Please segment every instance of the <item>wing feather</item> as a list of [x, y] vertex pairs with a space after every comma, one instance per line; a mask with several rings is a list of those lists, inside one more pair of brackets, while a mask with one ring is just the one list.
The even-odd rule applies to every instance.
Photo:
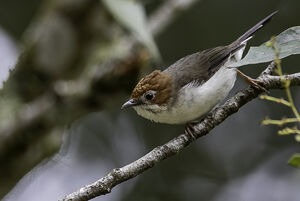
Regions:
[[213, 48], [195, 53], [187, 56], [179, 60], [164, 71], [163, 72], [168, 74], [173, 77], [176, 84], [176, 89], [179, 89], [188, 83], [197, 81], [200, 84], [206, 81], [227, 61], [231, 54], [233, 48], [230, 46], [218, 46], [220, 47]]

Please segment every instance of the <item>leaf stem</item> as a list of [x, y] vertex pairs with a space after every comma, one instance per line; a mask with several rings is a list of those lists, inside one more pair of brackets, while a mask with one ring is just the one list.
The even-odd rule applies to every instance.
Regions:
[[278, 131], [278, 134], [281, 135], [285, 135], [296, 134], [300, 134], [300, 130], [299, 130], [296, 128], [285, 128], [283, 129]]
[[300, 116], [296, 108], [292, 97], [291, 92], [289, 87], [286, 87], [285, 89], [287, 96], [288, 99], [291, 106], [290, 106], [298, 121], [299, 123], [300, 121]]
[[278, 120], [266, 119], [261, 122], [261, 124], [265, 125], [269, 125], [271, 124], [281, 126], [288, 123], [293, 123], [298, 122], [298, 119], [296, 118], [285, 118], [287, 119]]
[[266, 95], [262, 95], [261, 94], [260, 99], [272, 101], [278, 103], [285, 105], [289, 107], [291, 107], [291, 106], [290, 102], [285, 100], [282, 98], [278, 98]]

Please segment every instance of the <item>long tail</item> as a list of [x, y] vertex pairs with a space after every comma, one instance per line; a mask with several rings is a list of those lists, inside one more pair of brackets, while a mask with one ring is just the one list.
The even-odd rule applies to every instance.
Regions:
[[254, 33], [256, 32], [272, 19], [272, 17], [279, 11], [276, 11], [272, 13], [266, 17], [250, 29], [236, 40], [234, 43], [240, 44], [247, 41], [252, 38]]

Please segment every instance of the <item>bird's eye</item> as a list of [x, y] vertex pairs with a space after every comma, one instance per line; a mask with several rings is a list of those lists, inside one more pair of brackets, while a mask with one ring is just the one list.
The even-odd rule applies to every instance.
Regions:
[[148, 100], [152, 100], [154, 96], [152, 93], [147, 93], [145, 96], [146, 99]]

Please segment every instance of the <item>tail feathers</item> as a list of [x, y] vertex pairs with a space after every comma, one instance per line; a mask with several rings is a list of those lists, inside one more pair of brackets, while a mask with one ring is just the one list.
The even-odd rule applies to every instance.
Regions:
[[256, 32], [272, 19], [272, 17], [279, 11], [276, 11], [272, 13], [266, 17], [250, 29], [236, 40], [234, 43], [240, 44], [244, 44], [254, 36], [252, 35]]
[[245, 44], [246, 46], [247, 41], [248, 41], [254, 37], [254, 35], [253, 35], [251, 36], [250, 36], [244, 40], [239, 43], [241, 44]]

